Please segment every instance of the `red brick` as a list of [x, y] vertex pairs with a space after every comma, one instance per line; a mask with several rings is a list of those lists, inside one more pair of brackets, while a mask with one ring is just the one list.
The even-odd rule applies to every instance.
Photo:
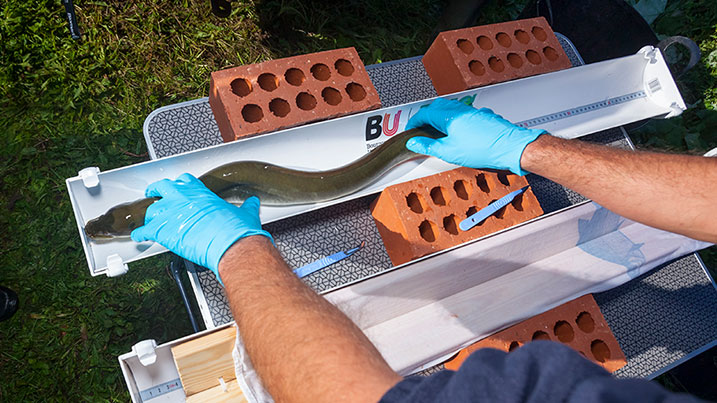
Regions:
[[345, 48], [275, 60], [218, 71], [211, 74], [209, 102], [223, 138], [225, 142], [310, 122], [380, 108], [379, 97], [355, 49]]
[[621, 368], [628, 363], [618, 343], [607, 324], [599, 308], [592, 295], [589, 294], [573, 300], [546, 312], [526, 320], [486, 338], [462, 350], [453, 358], [444, 364], [447, 369], [457, 370], [465, 359], [474, 351], [483, 348], [493, 348], [508, 352], [533, 340], [541, 337], [562, 343], [574, 349], [590, 360], [612, 372]]
[[543, 17], [441, 32], [421, 60], [438, 94], [442, 95], [495, 83], [559, 70], [571, 67], [570, 62], [551, 28]]
[[520, 223], [543, 214], [541, 207], [530, 189], [516, 198], [514, 202], [464, 233], [457, 225], [464, 219], [511, 192], [528, 185], [525, 178], [506, 172], [491, 172], [466, 168], [459, 168], [453, 170], [387, 187], [374, 202], [371, 207], [373, 217], [392, 263], [398, 265], [428, 254], [445, 249]]

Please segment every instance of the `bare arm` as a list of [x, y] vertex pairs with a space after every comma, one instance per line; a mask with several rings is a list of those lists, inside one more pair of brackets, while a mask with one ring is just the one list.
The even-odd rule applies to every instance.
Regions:
[[388, 365], [376, 349], [356, 325], [339, 310], [308, 287], [292, 273], [267, 237], [254, 236], [240, 240], [230, 247], [219, 262], [219, 273], [225, 285], [230, 306], [249, 355], [266, 388], [276, 401], [329, 402], [352, 401], [376, 401], [401, 379]]
[[543, 135], [525, 147], [519, 163], [524, 169], [552, 180], [578, 192], [616, 213], [644, 224], [709, 242], [717, 242], [717, 158], [629, 151], [572, 140], [566, 140], [547, 135]]

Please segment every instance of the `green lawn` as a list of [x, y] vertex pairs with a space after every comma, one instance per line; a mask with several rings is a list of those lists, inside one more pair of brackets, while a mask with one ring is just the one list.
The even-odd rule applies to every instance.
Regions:
[[[63, 180], [92, 165], [107, 170], [148, 159], [141, 128], [145, 116], [158, 107], [207, 95], [209, 72], [227, 67], [291, 55], [348, 46], [356, 47], [365, 65], [423, 54], [444, 2], [424, 0], [323, 2], [315, 1], [239, 1], [228, 19], [217, 18], [209, 13], [209, 0], [185, 0], [103, 1], [75, 0], [83, 40], [71, 40], [59, 0], [5, 0], [0, 6], [0, 227], [0, 283], [19, 292], [22, 308], [11, 320], [0, 323], [0, 401], [128, 401], [128, 396], [116, 359], [137, 341], [152, 337], [160, 343], [192, 333], [174, 282], [166, 270], [166, 255], [133, 264], [129, 274], [118, 278], [90, 277]], [[648, 127], [638, 136], [641, 142], [651, 147], [694, 152], [717, 146], [717, 25], [717, 6], [712, 0], [673, 2], [653, 26], [663, 35], [684, 34], [698, 41], [704, 53], [700, 66], [681, 82], [686, 99], [694, 107], [684, 118]], [[525, 0], [493, 0], [479, 19], [480, 24], [515, 18]], [[713, 266], [717, 259], [705, 253]]]

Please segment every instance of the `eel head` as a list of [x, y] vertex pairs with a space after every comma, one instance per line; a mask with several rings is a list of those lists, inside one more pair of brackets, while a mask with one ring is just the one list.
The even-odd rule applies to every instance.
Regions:
[[148, 198], [133, 202], [119, 205], [110, 209], [104, 214], [87, 222], [85, 226], [84, 230], [88, 237], [94, 240], [107, 240], [119, 238], [128, 238], [133, 230], [143, 225], [147, 206], [157, 200], [156, 198]]

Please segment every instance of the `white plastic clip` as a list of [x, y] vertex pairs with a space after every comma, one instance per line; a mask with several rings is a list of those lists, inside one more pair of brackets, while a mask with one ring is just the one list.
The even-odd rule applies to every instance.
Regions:
[[144, 366], [148, 366], [154, 364], [156, 361], [157, 356], [155, 351], [157, 344], [154, 339], [147, 339], [139, 342], [132, 346], [132, 350], [137, 356], [140, 362]]
[[95, 187], [99, 185], [99, 179], [98, 175], [100, 171], [98, 167], [88, 167], [83, 169], [78, 172], [79, 177], [82, 179], [83, 183], [86, 188], [91, 188]]
[[224, 377], [219, 377], [221, 378], [218, 378], [220, 384], [223, 391], [224, 392], [228, 392], [228, 387], [226, 383], [223, 378]]
[[638, 53], [642, 53], [645, 58], [646, 59], [650, 61], [650, 64], [653, 64], [657, 62], [657, 52], [660, 51], [656, 48], [648, 45], [649, 46], [645, 46], [638, 51]]
[[108, 277], [116, 277], [124, 274], [128, 272], [128, 266], [118, 254], [112, 254], [107, 257], [106, 261], [107, 269], [106, 273]]
[[665, 119], [670, 118], [677, 116], [678, 116], [685, 110], [679, 106], [676, 102], [673, 102], [670, 106], [671, 111], [664, 117]]

